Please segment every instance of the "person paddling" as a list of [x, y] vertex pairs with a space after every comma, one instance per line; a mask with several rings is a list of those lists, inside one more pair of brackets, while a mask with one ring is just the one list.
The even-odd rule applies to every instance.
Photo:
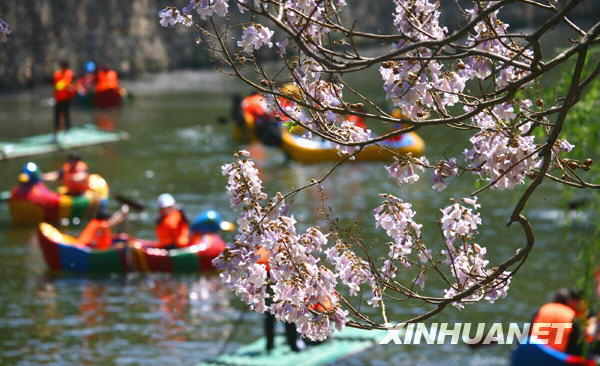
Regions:
[[165, 249], [175, 249], [185, 247], [190, 245], [190, 231], [188, 221], [185, 214], [181, 208], [177, 206], [176, 202], [172, 195], [168, 193], [164, 193], [159, 196], [157, 201], [159, 209], [159, 213], [156, 222], [156, 233], [158, 240], [158, 247]]
[[58, 171], [49, 172], [42, 175], [42, 179], [46, 181], [56, 181], [62, 178], [63, 182], [67, 189], [67, 194], [74, 196], [80, 195], [89, 189], [89, 176], [88, 167], [86, 163], [82, 161], [80, 155], [74, 152], [70, 152], [67, 156], [67, 160], [63, 165], [63, 167]]
[[78, 240], [80, 244], [100, 250], [106, 250], [110, 248], [113, 241], [113, 237], [111, 228], [123, 222], [127, 217], [129, 213], [129, 208], [127, 205], [123, 205], [119, 211], [112, 215], [107, 210], [103, 209], [99, 209], [94, 219], [92, 219], [78, 237]]

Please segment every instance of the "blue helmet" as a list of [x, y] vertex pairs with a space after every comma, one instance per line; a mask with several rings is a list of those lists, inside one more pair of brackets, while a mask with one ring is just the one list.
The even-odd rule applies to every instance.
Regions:
[[95, 71], [96, 69], [96, 64], [92, 61], [87, 61], [84, 65], [85, 70], [87, 73], [91, 73]]
[[37, 183], [40, 179], [40, 171], [39, 167], [36, 163], [32, 162], [27, 162], [23, 167], [21, 174], [19, 176], [19, 181], [23, 183]]
[[232, 223], [222, 220], [221, 215], [217, 211], [213, 210], [207, 210], [198, 215], [193, 222], [190, 229], [194, 232], [217, 232], [221, 230], [228, 231], [233, 230], [234, 226]]

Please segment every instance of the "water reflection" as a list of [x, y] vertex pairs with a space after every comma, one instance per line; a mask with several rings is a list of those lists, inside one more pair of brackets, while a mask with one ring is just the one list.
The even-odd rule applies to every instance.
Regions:
[[[4, 364], [10, 360], [20, 359], [32, 362], [61, 361], [67, 363], [103, 364], [107, 362], [121, 363], [134, 358], [138, 362], [142, 359], [156, 357], [162, 361], [190, 364], [203, 358], [202, 353], [210, 352], [207, 346], [219, 338], [234, 310], [230, 306], [227, 292], [216, 277], [151, 275], [145, 276], [138, 275], [110, 278], [84, 278], [74, 275], [64, 275], [46, 274], [39, 278], [38, 284], [30, 290], [24, 289], [23, 296], [31, 291], [33, 301], [28, 304], [17, 298], [11, 298], [18, 304], [8, 305], [5, 299], [0, 300], [0, 309], [7, 305], [11, 310], [2, 314], [2, 328], [10, 333], [0, 335], [1, 355]], [[181, 347], [186, 344], [195, 345], [195, 349], [182, 356]], [[145, 344], [141, 351], [140, 344]]]
[[120, 123], [121, 113], [121, 107], [111, 107], [109, 108], [95, 108], [93, 111], [93, 119], [96, 126], [101, 129], [106, 130], [115, 130]]

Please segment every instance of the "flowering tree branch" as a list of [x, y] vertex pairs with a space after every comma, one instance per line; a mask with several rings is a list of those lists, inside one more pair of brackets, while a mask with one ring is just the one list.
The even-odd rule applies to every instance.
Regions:
[[1, 14], [0, 15], [0, 42], [6, 42], [7, 40], [7, 35], [11, 33], [10, 26], [6, 21], [2, 19]]
[[[443, 191], [457, 174], [474, 174], [483, 187], [441, 209], [439, 224], [442, 249], [421, 239], [421, 227], [410, 202], [383, 192], [380, 204], [373, 212], [375, 223], [389, 238], [386, 257], [376, 258], [359, 238], [334, 228], [309, 227], [304, 233], [297, 233], [289, 199], [307, 187], [318, 187], [341, 162], [324, 176], [284, 195], [279, 193], [270, 199], [265, 193], [255, 165], [242, 150], [233, 162], [222, 167], [228, 179], [227, 190], [232, 208], [239, 212], [239, 229], [234, 241], [215, 262], [225, 283], [256, 311], [269, 311], [279, 319], [297, 324], [301, 333], [313, 339], [323, 339], [335, 329], [350, 326], [371, 329], [389, 327], [385, 302], [415, 300], [425, 304], [423, 313], [405, 322], [422, 321], [442, 311], [449, 304], [459, 308], [478, 301], [492, 302], [507, 295], [511, 279], [523, 265], [535, 243], [533, 228], [522, 212], [534, 192], [545, 178], [576, 188], [599, 188], [598, 184], [586, 182], [577, 171], [589, 169], [593, 160], [578, 161], [564, 156], [574, 147], [560, 135], [570, 110], [579, 100], [583, 89], [600, 75], [600, 63], [592, 64], [588, 55], [590, 48], [600, 42], [600, 21], [586, 28], [576, 24], [568, 17], [584, 0], [546, 1], [524, 0], [481, 1], [454, 3], [462, 21], [452, 33], [440, 21], [439, 3], [431, 0], [394, 0], [393, 32], [376, 34], [360, 27], [343, 0], [193, 0], [184, 8], [167, 7], [159, 13], [162, 26], [194, 25], [214, 57], [215, 65], [264, 95], [266, 107], [290, 125], [304, 127], [306, 136], [330, 140], [347, 161], [363, 148], [414, 130], [435, 127], [473, 131], [462, 157], [451, 157], [432, 163], [426, 157], [398, 156], [385, 170], [400, 185], [416, 183], [427, 168], [433, 172], [432, 189]], [[508, 225], [518, 222], [524, 230], [525, 243], [514, 255], [491, 266], [485, 248], [476, 242], [480, 220], [478, 195], [485, 190], [511, 190], [520, 185], [527, 186], [508, 218]], [[534, 7], [548, 17], [531, 33], [510, 32], [498, 12], [508, 7]], [[552, 69], [573, 67], [568, 92], [552, 101], [539, 98], [538, 85]], [[369, 69], [378, 69], [386, 102], [373, 99], [351, 82], [351, 75]], [[559, 52], [542, 47], [541, 39], [554, 27], [563, 24], [577, 35], [571, 46]], [[380, 134], [353, 125], [346, 118], [350, 113], [380, 124]], [[381, 318], [371, 318], [361, 311], [362, 297], [369, 292], [368, 306], [380, 309]], [[438, 277], [446, 288], [439, 292], [424, 289], [430, 277]], [[270, 253], [268, 270], [257, 253], [263, 249]], [[279, 57], [280, 63], [264, 65], [265, 56]], [[401, 116], [388, 112], [387, 103], [400, 110]], [[264, 303], [272, 295], [271, 306]]]

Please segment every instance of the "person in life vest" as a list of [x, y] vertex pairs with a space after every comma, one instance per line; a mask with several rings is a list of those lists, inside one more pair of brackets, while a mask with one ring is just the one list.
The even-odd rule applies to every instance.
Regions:
[[18, 178], [20, 184], [25, 185], [34, 185], [41, 181], [41, 176], [39, 167], [36, 163], [32, 162], [27, 162], [23, 167], [21, 172]]
[[530, 328], [530, 335], [545, 343], [552, 348], [565, 353], [573, 355], [583, 355], [584, 349], [587, 346], [585, 341], [586, 335], [586, 329], [580, 324], [585, 322], [587, 314], [586, 303], [577, 291], [566, 289], [560, 289], [555, 295], [552, 302], [542, 306], [535, 315]]
[[111, 216], [105, 209], [99, 210], [94, 219], [92, 219], [78, 237], [78, 240], [81, 245], [87, 246], [99, 250], [106, 250], [110, 248], [113, 240], [111, 228], [125, 220], [129, 212], [129, 208], [127, 205], [123, 205], [120, 211]]
[[263, 95], [257, 93], [253, 93], [242, 100], [241, 105], [243, 116], [249, 131], [251, 133], [262, 143], [269, 146], [281, 146], [281, 136], [280, 125], [274, 114], [267, 110]]
[[94, 91], [94, 87], [96, 80], [96, 64], [92, 61], [87, 61], [84, 66], [85, 73], [76, 80], [78, 81], [75, 82], [77, 93], [78, 98], [82, 98], [88, 95]]
[[158, 198], [159, 215], [156, 221], [156, 233], [158, 240], [158, 247], [165, 249], [173, 249], [185, 247], [190, 245], [190, 231], [188, 221], [184, 212], [177, 205], [175, 200], [171, 194], [163, 193]]
[[118, 91], [119, 87], [118, 74], [113, 70], [108, 69], [102, 65], [97, 72], [97, 82], [95, 90], [97, 94], [108, 90], [113, 89]]
[[198, 215], [194, 220], [191, 226], [191, 243], [195, 243], [199, 241], [204, 234], [213, 233], [217, 233], [220, 231], [232, 231], [236, 226], [232, 223], [227, 221], [223, 221], [220, 214], [214, 210], [206, 210]]
[[[306, 345], [299, 335], [297, 331], [295, 323], [285, 323], [285, 329], [286, 341], [288, 345], [293, 352], [299, 352], [306, 348]], [[266, 348], [267, 352], [271, 352], [275, 344], [275, 327], [276, 321], [275, 316], [266, 311], [265, 313], [264, 326], [266, 341]], [[254, 253], [257, 258], [257, 263], [263, 265], [267, 271], [267, 278], [270, 278], [269, 269], [270, 271], [270, 265], [269, 252], [263, 247], [261, 247]], [[269, 296], [265, 300], [265, 305], [268, 306], [272, 304], [272, 299], [274, 294], [270, 285], [267, 285], [267, 292]]]
[[59, 129], [61, 119], [64, 119], [64, 126], [65, 130], [69, 130], [71, 126], [70, 119], [70, 101], [75, 95], [76, 91], [74, 85], [72, 84], [73, 80], [73, 72], [70, 70], [68, 61], [61, 61], [59, 70], [55, 71], [53, 80], [55, 105], [54, 112], [54, 141], [56, 141], [57, 133]]
[[70, 152], [67, 156], [67, 160], [64, 164], [61, 170], [52, 172], [45, 173], [42, 178], [46, 181], [55, 181], [61, 178], [67, 190], [67, 194], [74, 196], [84, 194], [89, 188], [89, 176], [88, 167], [86, 163], [82, 161], [80, 155], [74, 152]]

